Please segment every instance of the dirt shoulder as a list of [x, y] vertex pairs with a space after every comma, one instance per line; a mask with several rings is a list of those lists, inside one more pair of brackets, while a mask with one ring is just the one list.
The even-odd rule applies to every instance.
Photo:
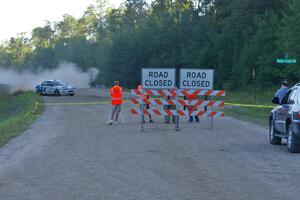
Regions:
[[[267, 129], [231, 118], [217, 119], [214, 129], [210, 130], [210, 120], [202, 119], [200, 124], [189, 124], [181, 119], [181, 132], [176, 132], [173, 125], [165, 125], [160, 117], [154, 117], [155, 124], [145, 124], [145, 133], [140, 133], [138, 124], [139, 119], [129, 114], [130, 104], [126, 103], [122, 108], [125, 124], [109, 127], [105, 124], [111, 105], [46, 106], [44, 114], [29, 130], [0, 149], [0, 194], [3, 199], [94, 199], [188, 199], [284, 199], [298, 199], [298, 190], [300, 157], [296, 154], [287, 153], [285, 145], [277, 146], [268, 145], [267, 134]], [[45, 97], [46, 102], [69, 102], [108, 101], [107, 90], [86, 90], [73, 97]]]

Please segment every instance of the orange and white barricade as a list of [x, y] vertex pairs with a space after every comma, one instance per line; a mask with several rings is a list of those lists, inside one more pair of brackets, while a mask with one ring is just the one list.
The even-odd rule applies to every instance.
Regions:
[[[216, 117], [223, 117], [225, 116], [224, 111], [220, 111], [220, 108], [224, 110], [225, 102], [223, 101], [215, 101], [214, 98], [221, 97], [225, 97], [225, 91], [223, 90], [193, 90], [181, 89], [179, 93], [180, 95], [181, 96], [186, 97], [191, 96], [195, 97], [195, 100], [190, 100], [189, 106], [194, 106], [194, 109], [190, 110], [190, 116], [196, 116], [200, 117], [199, 116], [194, 114], [200, 112], [215, 113], [219, 113], [217, 114], [205, 115], [211, 118], [211, 128], [213, 128], [214, 120], [212, 120]], [[207, 104], [203, 103], [194, 104], [192, 103], [196, 101], [197, 102], [208, 102]], [[201, 96], [204, 96], [205, 100], [201, 100], [197, 99]], [[215, 111], [215, 108], [218, 108], [218, 111]], [[210, 98], [212, 100], [207, 100]], [[210, 108], [210, 111], [207, 110]], [[203, 108], [203, 110], [200, 109]]]
[[[224, 110], [214, 110], [214, 108], [220, 108], [224, 107], [225, 103], [224, 101], [206, 100], [210, 97], [225, 97], [225, 90], [196, 90], [174, 89], [164, 89], [160, 90], [144, 89], [132, 89], [131, 93], [133, 97], [131, 100], [133, 104], [138, 105], [130, 110], [133, 115], [160, 115], [177, 116], [182, 117], [189, 116], [208, 117], [212, 119], [212, 123], [211, 126], [213, 126], [213, 118], [223, 118], [225, 115]], [[139, 105], [162, 105], [160, 106], [171, 105], [176, 106], [176, 110], [156, 109], [145, 109]], [[205, 100], [198, 99], [192, 100], [185, 100], [180, 97], [189, 96], [189, 95], [197, 97], [201, 96], [205, 96]], [[177, 109], [180, 107], [186, 107], [189, 106], [195, 106], [199, 108], [203, 107], [205, 110], [191, 110]], [[153, 96], [156, 98], [146, 99], [140, 98], [141, 95], [146, 95]], [[158, 97], [174, 97], [174, 99], [161, 99]], [[211, 107], [211, 109], [209, 112], [206, 108]], [[143, 131], [143, 125], [141, 129]], [[179, 127], [175, 129], [179, 130]]]

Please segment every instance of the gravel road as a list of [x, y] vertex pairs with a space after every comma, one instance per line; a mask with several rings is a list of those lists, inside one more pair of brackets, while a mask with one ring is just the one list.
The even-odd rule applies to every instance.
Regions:
[[[0, 200], [200, 200], [236, 200], [251, 199], [255, 200], [284, 199], [299, 199], [300, 167], [300, 154], [291, 154], [287, 152], [285, 145], [274, 146], [268, 145], [267, 130], [258, 126], [229, 118], [216, 120], [216, 126], [212, 131], [208, 120], [201, 120], [200, 124], [189, 124], [182, 121], [180, 133], [175, 131], [173, 125], [165, 125], [159, 117], [153, 119], [157, 122], [153, 124], [145, 124], [145, 133], [139, 133], [138, 118], [129, 114], [130, 103], [125, 103], [122, 110], [126, 123], [109, 127], [104, 125], [111, 105], [88, 105], [46, 106], [44, 114], [34, 123], [32, 127], [0, 149]], [[107, 91], [103, 90], [88, 89], [80, 91], [75, 97], [45, 97], [45, 102], [85, 102], [108, 101]]]

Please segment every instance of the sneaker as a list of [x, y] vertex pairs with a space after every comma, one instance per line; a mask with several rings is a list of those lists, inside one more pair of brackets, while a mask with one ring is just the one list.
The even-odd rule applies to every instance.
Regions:
[[153, 123], [155, 122], [151, 119], [150, 121], [149, 119], [149, 123]]
[[113, 123], [116, 125], [118, 125], [118, 122], [116, 121]]
[[106, 124], [111, 125], [112, 125], [113, 121], [114, 120], [111, 120]]

